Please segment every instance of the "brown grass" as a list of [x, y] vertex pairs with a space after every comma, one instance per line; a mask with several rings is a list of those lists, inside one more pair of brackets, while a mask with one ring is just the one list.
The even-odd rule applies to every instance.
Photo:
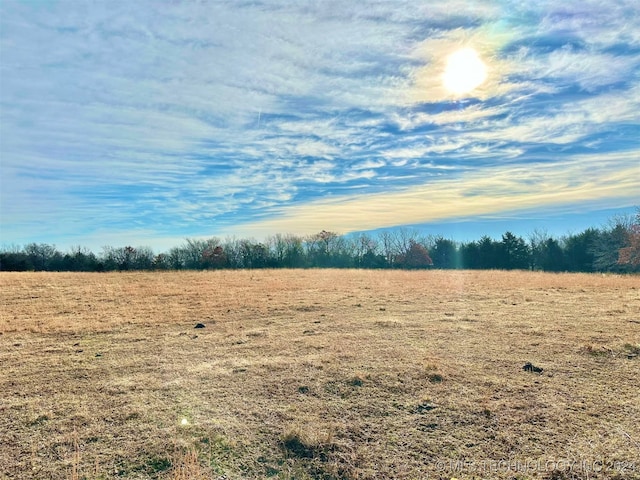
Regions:
[[[219, 478], [334, 479], [451, 479], [491, 478], [502, 479], [640, 479], [640, 404], [638, 400], [640, 349], [640, 281], [639, 277], [520, 272], [420, 271], [267, 271], [79, 274], [63, 273], [0, 273], [0, 479], [138, 478], [181, 479]], [[542, 374], [522, 371], [526, 361], [543, 368]]]

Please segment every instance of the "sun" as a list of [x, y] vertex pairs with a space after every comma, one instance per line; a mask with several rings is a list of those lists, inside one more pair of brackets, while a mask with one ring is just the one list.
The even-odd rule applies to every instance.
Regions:
[[443, 78], [444, 85], [447, 90], [456, 95], [461, 95], [471, 92], [482, 84], [487, 79], [487, 68], [485, 64], [474, 49], [470, 48], [464, 48], [455, 52], [448, 57]]

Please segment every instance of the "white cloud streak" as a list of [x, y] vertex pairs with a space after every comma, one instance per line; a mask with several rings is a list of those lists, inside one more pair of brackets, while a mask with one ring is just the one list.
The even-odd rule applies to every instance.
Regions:
[[[474, 172], [451, 179], [440, 180], [390, 193], [324, 199], [300, 206], [279, 208], [274, 219], [240, 226], [239, 230], [248, 235], [263, 236], [278, 232], [315, 233], [324, 229], [346, 233], [380, 228], [423, 223], [459, 217], [474, 216], [562, 205], [602, 202], [608, 206], [630, 206], [639, 200], [640, 184], [640, 150], [621, 154], [614, 154], [604, 158], [600, 155], [576, 156], [564, 161], [551, 164], [486, 169], [482, 173]], [[611, 165], [623, 166], [615, 170], [610, 169]]]

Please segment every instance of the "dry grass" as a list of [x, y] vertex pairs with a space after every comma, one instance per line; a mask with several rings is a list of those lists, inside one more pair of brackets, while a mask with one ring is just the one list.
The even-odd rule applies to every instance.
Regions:
[[[128, 478], [193, 479], [207, 478], [346, 479], [398, 478], [640, 479], [640, 404], [638, 400], [640, 336], [640, 281], [639, 277], [519, 272], [415, 272], [311, 270], [108, 274], [0, 273], [0, 479]], [[526, 361], [545, 369], [542, 374], [522, 371]]]

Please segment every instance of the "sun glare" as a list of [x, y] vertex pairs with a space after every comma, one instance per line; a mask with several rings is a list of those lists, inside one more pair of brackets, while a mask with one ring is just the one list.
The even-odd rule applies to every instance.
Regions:
[[444, 86], [451, 92], [457, 95], [461, 95], [470, 92], [480, 86], [487, 79], [487, 67], [473, 48], [464, 48], [453, 53], [448, 58], [443, 78]]

